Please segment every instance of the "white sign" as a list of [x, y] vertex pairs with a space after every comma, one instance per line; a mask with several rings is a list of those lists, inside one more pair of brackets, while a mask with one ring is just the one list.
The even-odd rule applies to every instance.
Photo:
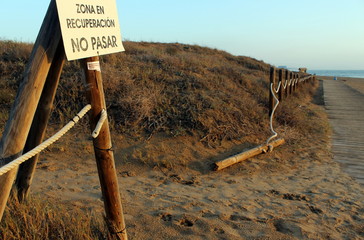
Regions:
[[66, 55], [68, 60], [72, 60], [107, 54], [124, 51], [121, 36], [116, 4], [116, 0], [56, 0], [59, 18]]

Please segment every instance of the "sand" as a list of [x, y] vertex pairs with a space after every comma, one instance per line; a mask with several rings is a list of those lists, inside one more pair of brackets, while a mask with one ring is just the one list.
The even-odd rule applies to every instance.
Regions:
[[[338, 163], [334, 162], [331, 150], [330, 139], [309, 139], [297, 147], [289, 144], [281, 146], [271, 153], [256, 157], [216, 173], [210, 169], [210, 163], [251, 147], [238, 142], [225, 142], [217, 150], [208, 148], [192, 137], [178, 137], [172, 140], [166, 138], [162, 135], [155, 135], [147, 142], [134, 139], [124, 139], [119, 136], [113, 136], [118, 175], [129, 239], [293, 239], [364, 239], [364, 189], [358, 182], [343, 171]], [[81, 129], [76, 129], [44, 153], [38, 165], [32, 189], [32, 194], [38, 194], [45, 198], [55, 199], [68, 206], [91, 210], [97, 214], [104, 212], [96, 167], [89, 138]], [[178, 158], [179, 165], [172, 164]], [[319, 111], [324, 111], [322, 106], [318, 106]], [[160, 164], [152, 165], [157, 159]]]

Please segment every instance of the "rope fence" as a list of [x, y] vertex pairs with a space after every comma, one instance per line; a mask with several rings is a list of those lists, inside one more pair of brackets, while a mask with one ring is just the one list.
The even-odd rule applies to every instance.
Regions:
[[[60, 130], [55, 134], [51, 137], [42, 143], [25, 154], [17, 158], [9, 163], [5, 165], [0, 168], [0, 176], [6, 173], [12, 169], [19, 166], [19, 165], [28, 160], [34, 156], [38, 154], [46, 148], [58, 140], [65, 134], [91, 109], [91, 105], [89, 104], [88, 104], [69, 122]], [[107, 117], [108, 116], [104, 116], [101, 124], [99, 120], [98, 126], [99, 125], [97, 134], [97, 136], [99, 132], [103, 123]], [[100, 116], [106, 115], [106, 111], [104, 111], [105, 113]]]
[[300, 72], [292, 72], [288, 70], [284, 69], [278, 69], [278, 80], [276, 74], [277, 71], [275, 67], [271, 67], [270, 72], [270, 84], [273, 85], [274, 93], [270, 90], [269, 103], [269, 115], [270, 117], [275, 105], [275, 92], [278, 96], [278, 101], [282, 102], [286, 98], [290, 95], [297, 91], [302, 84], [305, 83], [315, 81], [315, 75], [312, 75]]
[[[272, 135], [266, 140], [265, 144], [260, 145], [256, 147], [237, 154], [217, 162], [215, 162], [214, 167], [215, 171], [221, 170], [228, 167], [232, 165], [243, 161], [247, 159], [263, 153], [271, 152], [275, 148], [285, 143], [285, 140], [282, 138], [275, 139], [279, 134], [274, 130], [273, 126], [273, 122], [274, 114], [278, 106], [282, 101], [282, 100], [290, 95], [297, 90], [299, 85], [306, 82], [315, 80], [315, 76], [309, 75], [302, 73], [294, 73], [283, 69], [279, 69], [279, 79], [277, 85], [276, 76], [276, 70], [274, 66], [270, 70], [270, 80], [269, 91], [270, 95], [269, 100], [269, 110], [270, 128]], [[285, 78], [282, 76], [285, 70]]]
[[[315, 76], [302, 73], [294, 73], [284, 69], [279, 69], [278, 84], [275, 88], [276, 82], [276, 71], [275, 67], [271, 67], [270, 72], [270, 96], [269, 101], [270, 129], [273, 134], [267, 139], [266, 144], [268, 147], [268, 151], [272, 151], [273, 147], [270, 142], [279, 135], [275, 130], [274, 132], [273, 123], [274, 114], [280, 102], [291, 94], [298, 89], [298, 86], [302, 83], [315, 80]], [[285, 70], [285, 78], [283, 74]], [[278, 98], [277, 96], [278, 93]]]

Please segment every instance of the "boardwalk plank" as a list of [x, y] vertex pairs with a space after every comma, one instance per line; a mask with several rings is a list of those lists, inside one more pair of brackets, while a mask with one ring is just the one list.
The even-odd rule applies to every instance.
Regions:
[[350, 87], [341, 81], [325, 80], [323, 82], [325, 107], [329, 117], [330, 123], [333, 129], [332, 147], [332, 151], [334, 155], [334, 160], [342, 164], [342, 166], [345, 172], [357, 179], [359, 183], [364, 184], [364, 94], [361, 93]]

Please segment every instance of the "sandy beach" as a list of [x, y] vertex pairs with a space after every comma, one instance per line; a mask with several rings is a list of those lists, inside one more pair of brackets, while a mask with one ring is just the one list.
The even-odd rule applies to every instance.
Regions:
[[[234, 166], [218, 172], [212, 171], [209, 165], [213, 162], [250, 147], [238, 142], [223, 143], [218, 155], [200, 142], [189, 137], [177, 137], [173, 142], [161, 136], [154, 136], [147, 142], [141, 143], [135, 140], [113, 136], [120, 188], [129, 239], [360, 239], [364, 238], [364, 188], [354, 179], [343, 171], [339, 163], [333, 161], [330, 138], [324, 139], [310, 139], [301, 143], [298, 148], [287, 143], [271, 153], [256, 157]], [[91, 142], [85, 133], [76, 130], [66, 138], [55, 144], [41, 157], [32, 187], [32, 194], [56, 200], [65, 205], [93, 211], [96, 215], [103, 213], [103, 207]], [[153, 166], [148, 165], [148, 159], [154, 158], [164, 159], [165, 165]], [[364, 87], [362, 80], [345, 79], [348, 85]], [[185, 162], [184, 166], [173, 166], [173, 160], [182, 155]], [[315, 110], [326, 117], [323, 106], [314, 106]], [[78, 141], [71, 144], [69, 138], [74, 138]], [[174, 153], [167, 156], [164, 152]]]

